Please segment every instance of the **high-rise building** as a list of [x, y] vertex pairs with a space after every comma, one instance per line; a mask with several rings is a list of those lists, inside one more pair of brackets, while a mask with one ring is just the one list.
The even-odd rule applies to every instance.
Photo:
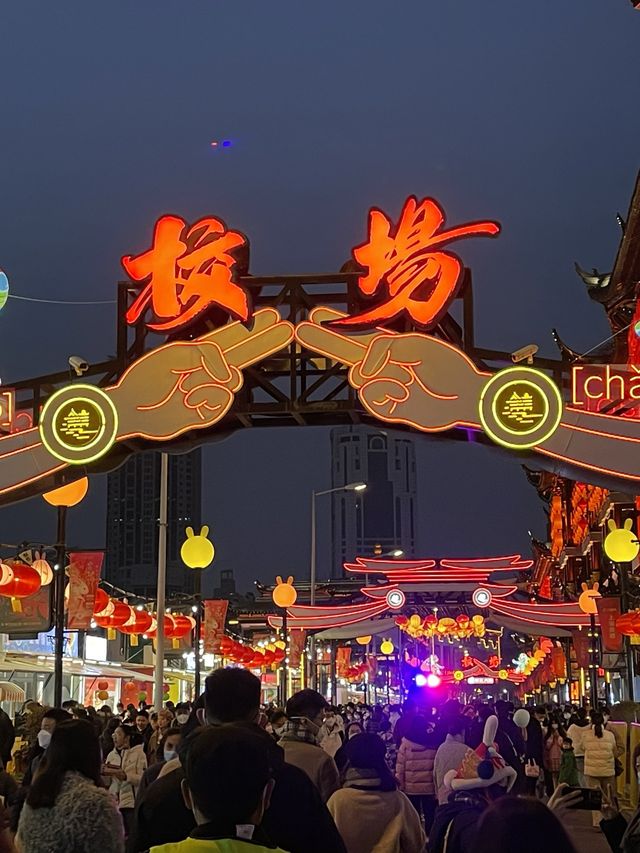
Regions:
[[[153, 598], [156, 591], [161, 453], [155, 450], [134, 454], [118, 469], [108, 475], [106, 551], [105, 577], [108, 581], [124, 590]], [[185, 537], [185, 528], [190, 525], [199, 532], [201, 521], [201, 450], [197, 449], [185, 454], [170, 454], [169, 459], [168, 486], [167, 576], [166, 590], [168, 596], [181, 592], [193, 593], [195, 573], [184, 566], [180, 559], [180, 549]]]
[[373, 556], [375, 551], [385, 554], [400, 548], [407, 558], [415, 557], [417, 497], [415, 447], [412, 439], [361, 426], [334, 428], [331, 432], [332, 464], [332, 488], [336, 489], [354, 482], [366, 482], [367, 488], [364, 492], [340, 491], [332, 493], [332, 577], [342, 577], [344, 563], [358, 556]]

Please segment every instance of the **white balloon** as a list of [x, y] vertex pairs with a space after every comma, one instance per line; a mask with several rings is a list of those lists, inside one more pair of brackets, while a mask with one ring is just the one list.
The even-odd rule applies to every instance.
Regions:
[[528, 726], [530, 719], [530, 713], [524, 708], [520, 708], [516, 710], [513, 716], [513, 720], [516, 725], [521, 728], [525, 728]]

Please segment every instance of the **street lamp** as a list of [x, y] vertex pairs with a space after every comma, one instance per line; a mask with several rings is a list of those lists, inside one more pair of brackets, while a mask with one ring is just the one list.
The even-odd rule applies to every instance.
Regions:
[[57, 508], [57, 540], [56, 544], [57, 556], [55, 567], [54, 601], [55, 615], [54, 621], [55, 629], [54, 650], [55, 654], [54, 671], [54, 706], [59, 708], [62, 704], [64, 633], [64, 603], [65, 581], [66, 527], [67, 509], [78, 504], [86, 495], [88, 488], [88, 478], [84, 477], [43, 494], [44, 501]]
[[282, 638], [284, 642], [284, 649], [285, 655], [282, 660], [280, 668], [280, 702], [282, 707], [286, 706], [287, 696], [287, 663], [288, 659], [287, 652], [288, 645], [287, 630], [287, 608], [293, 606], [297, 598], [297, 592], [294, 586], [294, 580], [293, 576], [289, 576], [285, 583], [280, 575], [276, 577], [276, 584], [272, 592], [272, 598], [274, 605], [282, 610]]
[[[310, 573], [310, 606], [315, 606], [316, 570], [316, 529], [317, 525], [316, 512], [316, 498], [322, 496], [345, 491], [362, 492], [367, 489], [367, 484], [363, 482], [355, 482], [331, 489], [316, 491], [312, 490], [311, 511], [311, 550]], [[311, 677], [312, 686], [315, 690], [317, 681], [317, 672], [315, 658], [314, 638], [312, 634], [310, 639]]]

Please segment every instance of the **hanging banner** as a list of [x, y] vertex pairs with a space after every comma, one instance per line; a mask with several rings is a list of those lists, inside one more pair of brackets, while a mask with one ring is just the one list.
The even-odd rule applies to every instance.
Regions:
[[618, 631], [616, 627], [616, 620], [621, 616], [621, 600], [619, 596], [604, 596], [596, 599], [601, 631], [602, 646], [604, 651], [619, 653], [623, 651], [624, 647], [624, 642], [623, 637]]
[[203, 631], [204, 653], [213, 653], [216, 643], [218, 643], [224, 634], [226, 616], [228, 607], [228, 600], [206, 600], [204, 603], [204, 620]]
[[304, 651], [306, 636], [306, 631], [303, 629], [292, 629], [289, 634], [289, 665], [292, 667], [299, 667], [303, 650]]
[[69, 554], [70, 562], [68, 569], [69, 582], [68, 591], [68, 603], [67, 628], [71, 630], [85, 630], [90, 628], [94, 607], [95, 598], [100, 578], [104, 552], [98, 551], [87, 551], [85, 552], [73, 552]]
[[551, 651], [551, 664], [553, 672], [556, 678], [564, 679], [567, 677], [567, 673], [565, 653], [562, 647], [555, 646]]
[[377, 676], [378, 672], [378, 662], [377, 655], [373, 654], [369, 654], [366, 659], [368, 667], [369, 674], [369, 678], [373, 679]]
[[577, 664], [579, 668], [587, 669], [590, 663], [589, 646], [589, 639], [586, 631], [574, 631], [572, 634], [572, 641], [574, 646]]
[[336, 650], [336, 670], [338, 677], [345, 678], [350, 664], [351, 648], [349, 647], [338, 647]]

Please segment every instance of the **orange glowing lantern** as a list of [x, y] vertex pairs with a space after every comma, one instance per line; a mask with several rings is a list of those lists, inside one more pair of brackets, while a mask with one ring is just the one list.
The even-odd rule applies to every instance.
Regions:
[[272, 595], [273, 602], [277, 607], [284, 608], [291, 607], [295, 602], [297, 598], [297, 592], [293, 585], [294, 580], [293, 576], [289, 576], [285, 583], [281, 576], [276, 576], [276, 585], [273, 590]]
[[113, 612], [114, 604], [106, 591], [101, 588], [97, 588], [95, 596], [93, 612], [94, 616], [108, 616]]
[[43, 498], [51, 505], [57, 507], [71, 507], [76, 505], [82, 501], [87, 494], [89, 482], [87, 476], [80, 479], [43, 494]]

